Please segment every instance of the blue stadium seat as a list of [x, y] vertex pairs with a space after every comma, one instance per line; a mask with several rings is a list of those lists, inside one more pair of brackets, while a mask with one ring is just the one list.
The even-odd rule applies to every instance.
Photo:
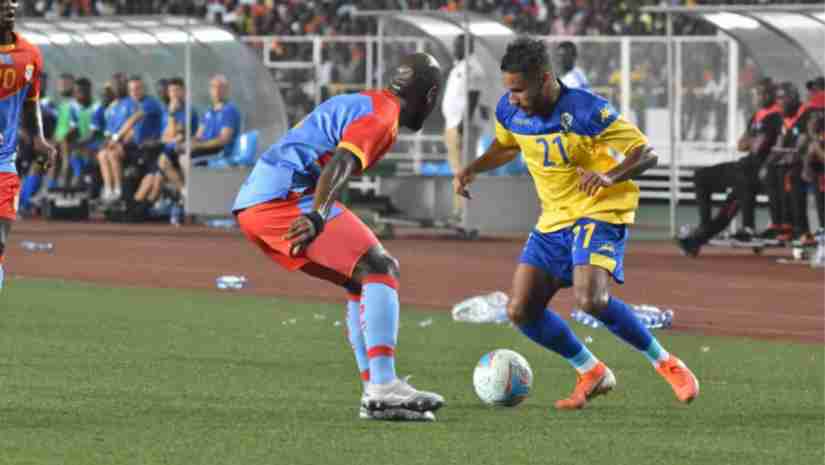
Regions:
[[234, 152], [227, 158], [222, 157], [220, 158], [209, 160], [207, 166], [210, 168], [224, 168], [232, 166], [253, 166], [256, 160], [257, 150], [257, 143], [259, 132], [258, 130], [252, 130], [241, 134], [236, 145]]

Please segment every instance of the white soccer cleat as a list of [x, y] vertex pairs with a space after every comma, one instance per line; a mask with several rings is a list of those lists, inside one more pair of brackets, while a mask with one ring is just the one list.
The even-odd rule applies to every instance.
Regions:
[[441, 395], [431, 392], [415, 390], [406, 380], [397, 379], [389, 384], [369, 384], [366, 389], [362, 398], [362, 406], [371, 412], [380, 411], [399, 408], [419, 412], [434, 412], [444, 405], [444, 399]]
[[362, 405], [359, 408], [359, 419], [366, 420], [397, 421], [428, 422], [434, 422], [436, 418], [432, 411], [421, 412], [400, 408], [395, 408], [371, 411]]

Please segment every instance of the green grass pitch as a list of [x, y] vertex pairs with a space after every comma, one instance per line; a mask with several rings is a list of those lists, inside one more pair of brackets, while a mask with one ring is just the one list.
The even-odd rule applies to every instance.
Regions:
[[[822, 464], [825, 432], [824, 346], [659, 333], [661, 342], [693, 367], [702, 385], [701, 397], [689, 407], [678, 404], [669, 389], [640, 354], [615, 340], [607, 331], [573, 327], [581, 337], [592, 336], [591, 349], [614, 369], [619, 382], [617, 390], [579, 412], [555, 412], [552, 401], [567, 394], [574, 384], [574, 373], [557, 357], [536, 347], [509, 327], [453, 323], [446, 312], [403, 311], [397, 364], [400, 374], [413, 374], [412, 384], [442, 393], [449, 401], [434, 424], [407, 424], [361, 421], [356, 418], [360, 386], [343, 327], [344, 306], [202, 292], [112, 288], [56, 281], [18, 279], [8, 282], [0, 300], [0, 464], [217, 464], [351, 465], [428, 464], [714, 464]], [[536, 376], [533, 393], [525, 403], [513, 409], [488, 408], [477, 402], [471, 386], [472, 369], [483, 352], [508, 347], [526, 355]]]

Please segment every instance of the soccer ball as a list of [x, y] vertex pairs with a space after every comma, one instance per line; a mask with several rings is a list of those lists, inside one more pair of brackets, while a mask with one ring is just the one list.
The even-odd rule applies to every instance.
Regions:
[[475, 391], [482, 402], [489, 405], [506, 406], [511, 407], [517, 405], [527, 398], [533, 382], [533, 375], [530, 367], [526, 359], [516, 352], [505, 349], [500, 349], [488, 353], [481, 357], [474, 371], [473, 380]]

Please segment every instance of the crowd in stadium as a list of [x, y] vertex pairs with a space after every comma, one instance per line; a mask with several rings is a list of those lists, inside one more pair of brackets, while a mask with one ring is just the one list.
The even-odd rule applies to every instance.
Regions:
[[[737, 3], [746, 4], [816, 3], [815, 0], [792, 1], [778, 0], [756, 0], [733, 2], [686, 0], [643, 0], [639, 1], [585, 0], [467, 0], [316, 0], [310, 1], [280, 0], [40, 0], [28, 4], [29, 14], [71, 16], [76, 15], [139, 14], [188, 14], [205, 18], [232, 28], [240, 34], [262, 35], [333, 34], [361, 35], [375, 32], [375, 22], [369, 19], [353, 17], [352, 13], [359, 10], [379, 10], [394, 9], [461, 11], [466, 4], [470, 11], [497, 16], [518, 31], [537, 34], [570, 35], [618, 35], [663, 34], [665, 30], [664, 16], [642, 13], [639, 7], [664, 3], [689, 5], [726, 4]], [[678, 34], [708, 33], [713, 31], [711, 25], [686, 18], [677, 18], [675, 27]]]

